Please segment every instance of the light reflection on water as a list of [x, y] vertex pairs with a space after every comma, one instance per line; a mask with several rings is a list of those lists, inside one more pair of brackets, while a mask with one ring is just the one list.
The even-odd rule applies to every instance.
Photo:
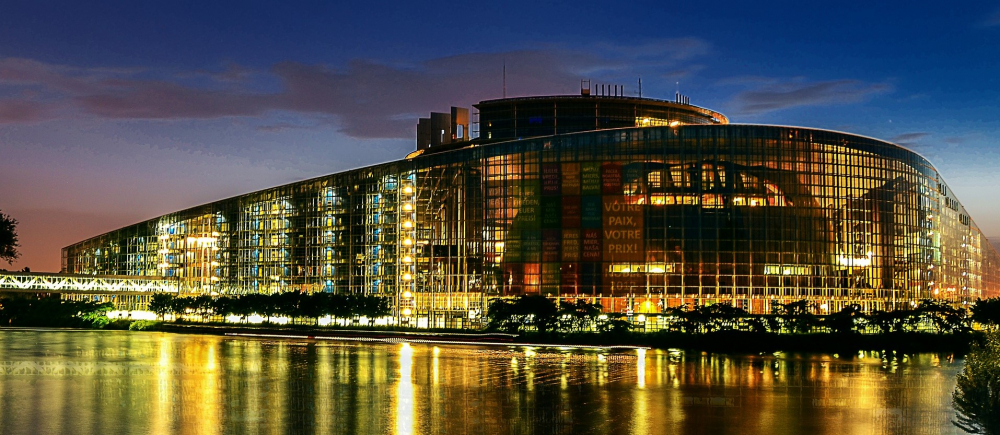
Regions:
[[291, 432], [388, 434], [437, 433], [759, 433], [778, 434], [957, 433], [951, 422], [950, 393], [962, 362], [931, 354], [901, 356], [867, 353], [839, 356], [812, 354], [727, 355], [659, 350], [616, 352], [578, 351], [519, 347], [499, 348], [418, 344], [386, 344], [289, 341], [155, 333], [96, 331], [37, 331], [0, 329], [0, 433], [256, 433]]

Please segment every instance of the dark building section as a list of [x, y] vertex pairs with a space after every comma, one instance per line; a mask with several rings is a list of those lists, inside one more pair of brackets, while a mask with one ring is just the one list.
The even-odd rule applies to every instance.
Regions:
[[[586, 94], [577, 96], [537, 97], [513, 98], [483, 101], [474, 106], [479, 112], [480, 140], [508, 140], [614, 128], [666, 126], [674, 126], [694, 124], [728, 124], [728, 119], [720, 113], [681, 102], [619, 96], [595, 95]], [[687, 100], [679, 97], [679, 101]]]
[[[460, 111], [447, 116], [455, 142], [431, 146], [402, 160], [334, 174], [219, 201], [156, 218], [65, 247], [64, 272], [171, 277], [189, 294], [271, 293], [296, 290], [393, 296], [399, 312], [427, 318], [432, 327], [482, 313], [490, 297], [530, 294], [595, 300], [614, 312], [657, 313], [672, 305], [729, 302], [755, 312], [768, 312], [772, 303], [806, 299], [831, 312], [854, 302], [872, 310], [899, 307], [930, 297], [959, 303], [1000, 294], [1000, 258], [927, 159], [892, 143], [844, 133], [802, 128], [727, 124], [725, 116], [684, 104], [624, 97], [573, 96], [506, 99], [480, 103], [480, 122], [493, 123], [494, 138], [459, 142], [458, 131], [468, 132]], [[499, 140], [535, 110], [553, 110], [534, 130], [521, 130], [534, 138]], [[604, 118], [612, 129], [563, 134], [562, 127], [581, 129]], [[598, 116], [563, 110], [574, 105], [595, 110]]]
[[429, 118], [419, 118], [417, 126], [417, 150], [424, 150], [431, 147], [460, 142], [469, 141], [469, 111], [464, 108], [452, 107], [450, 113], [442, 113], [432, 112]]

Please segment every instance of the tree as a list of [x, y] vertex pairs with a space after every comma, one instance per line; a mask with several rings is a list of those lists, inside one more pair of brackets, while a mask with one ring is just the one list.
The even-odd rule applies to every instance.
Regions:
[[838, 333], [846, 334], [859, 332], [858, 325], [866, 319], [860, 305], [856, 304], [851, 304], [846, 306], [841, 310], [828, 316], [824, 322], [830, 329]]
[[780, 318], [784, 327], [795, 333], [807, 333], [812, 332], [813, 328], [819, 324], [818, 317], [813, 313], [817, 305], [804, 299], [798, 301], [785, 304], [779, 303], [775, 303], [772, 309], [773, 314]]
[[598, 331], [602, 333], [617, 334], [625, 333], [633, 329], [633, 325], [628, 320], [624, 319], [625, 315], [620, 313], [611, 313], [606, 320], [598, 324]]
[[986, 325], [991, 329], [996, 329], [999, 324], [1000, 326], [1000, 298], [991, 298], [987, 299], [977, 299], [971, 310], [972, 312], [972, 319], [981, 324]]
[[956, 388], [952, 395], [953, 405], [957, 413], [957, 419], [953, 421], [956, 426], [969, 433], [980, 434], [1000, 434], [1000, 332], [991, 332], [986, 334], [982, 343], [975, 343], [967, 357], [963, 371], [958, 375]]
[[0, 211], [0, 260], [5, 260], [12, 265], [14, 261], [21, 256], [17, 248], [19, 247], [18, 238], [16, 228], [18, 221], [12, 217]]
[[918, 311], [921, 317], [930, 321], [934, 326], [938, 332], [949, 333], [963, 333], [971, 330], [970, 319], [967, 312], [964, 308], [956, 308], [946, 302], [930, 299], [925, 299], [921, 301]]
[[514, 308], [514, 304], [502, 298], [497, 298], [490, 301], [487, 311], [487, 317], [488, 321], [487, 326], [487, 330], [497, 330], [509, 333], [518, 333], [524, 325], [515, 318]]
[[159, 293], [153, 295], [149, 304], [148, 309], [156, 314], [162, 320], [165, 315], [172, 312], [174, 296], [163, 293]]

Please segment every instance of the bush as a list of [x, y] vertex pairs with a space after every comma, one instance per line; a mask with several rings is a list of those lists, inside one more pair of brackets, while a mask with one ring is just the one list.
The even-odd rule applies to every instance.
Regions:
[[953, 394], [953, 405], [957, 413], [957, 420], [953, 422], [956, 426], [969, 433], [986, 434], [1000, 434], [1000, 333], [990, 332], [984, 338], [983, 343], [975, 343], [966, 359], [963, 371], [958, 375], [956, 388]]
[[138, 320], [130, 323], [127, 330], [134, 331], [143, 331], [155, 329], [160, 323], [155, 321], [147, 320]]

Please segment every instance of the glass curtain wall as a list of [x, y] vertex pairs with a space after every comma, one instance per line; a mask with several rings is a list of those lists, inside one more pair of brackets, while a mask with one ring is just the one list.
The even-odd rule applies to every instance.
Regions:
[[593, 299], [614, 312], [659, 312], [675, 305], [729, 302], [754, 312], [768, 312], [772, 303], [809, 299], [830, 312], [855, 302], [869, 309], [887, 309], [930, 297], [957, 302], [998, 295], [998, 256], [932, 166], [923, 157], [890, 143], [841, 133], [797, 128], [733, 125], [684, 126], [619, 129], [553, 136], [463, 148], [317, 178], [196, 207], [125, 228], [65, 248], [65, 272], [175, 277], [186, 294], [229, 294], [318, 291], [392, 296], [399, 315], [421, 313], [427, 326], [451, 326], [481, 314], [490, 297], [526, 294]]

